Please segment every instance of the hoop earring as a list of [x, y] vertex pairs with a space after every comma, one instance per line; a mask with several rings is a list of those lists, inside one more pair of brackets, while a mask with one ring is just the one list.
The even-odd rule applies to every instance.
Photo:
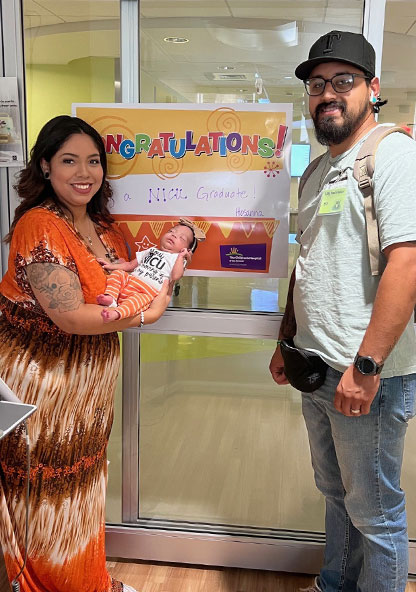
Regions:
[[43, 174], [45, 180], [49, 180], [50, 176], [50, 175], [49, 171], [45, 171]]

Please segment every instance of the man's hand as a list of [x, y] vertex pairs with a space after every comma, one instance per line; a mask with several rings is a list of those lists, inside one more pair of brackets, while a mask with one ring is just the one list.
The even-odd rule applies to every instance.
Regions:
[[346, 416], [353, 417], [357, 417], [361, 415], [365, 415], [369, 413], [371, 404], [375, 397], [379, 387], [380, 381], [380, 376], [364, 376], [356, 369], [354, 365], [350, 365], [344, 373], [337, 387], [334, 402], [334, 406], [338, 411]]
[[269, 369], [271, 373], [273, 379], [277, 384], [281, 385], [289, 383], [284, 373], [284, 364], [282, 356], [280, 349], [280, 345], [278, 345], [273, 355], [269, 365]]

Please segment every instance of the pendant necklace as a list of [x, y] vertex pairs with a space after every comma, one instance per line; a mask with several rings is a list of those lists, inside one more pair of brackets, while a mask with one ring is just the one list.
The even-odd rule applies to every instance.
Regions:
[[[87, 240], [92, 250], [93, 244], [93, 242], [91, 237], [89, 234], [85, 235], [80, 232], [76, 227], [74, 224], [74, 226], [75, 230], [85, 239]], [[91, 224], [92, 222], [90, 218], [89, 219], [89, 223]]]
[[[80, 239], [91, 252], [95, 256], [96, 256], [93, 249], [93, 242], [92, 238], [90, 234], [85, 235], [81, 233], [74, 223], [70, 221], [70, 220], [66, 214], [63, 210], [59, 208], [63, 216], [69, 225]], [[112, 263], [117, 262], [117, 257], [114, 250], [108, 247], [104, 241], [103, 238], [99, 237], [101, 242], [103, 245], [106, 252], [105, 257]], [[92, 220], [88, 217], [90, 226], [94, 224]]]
[[[107, 246], [101, 237], [99, 237], [100, 241], [103, 245], [106, 252], [105, 253], [105, 257], [112, 263], [116, 262], [117, 258], [112, 254]], [[74, 228], [78, 235], [80, 235], [82, 239], [86, 239], [88, 243], [93, 254], [94, 254], [92, 237], [88, 234], [87, 235], [81, 234], [81, 232], [74, 226]], [[89, 220], [90, 224], [94, 224], [90, 218]]]
[[[99, 236], [99, 241], [103, 244], [105, 251], [105, 256], [112, 264], [118, 260], [117, 259], [108, 247], [103, 240], [103, 238]], [[92, 237], [88, 234], [84, 235], [77, 229], [74, 224], [74, 228], [77, 233], [83, 240], [88, 242], [91, 252], [94, 254]], [[94, 231], [95, 229], [93, 221], [89, 217], [89, 224], [93, 226]]]
[[[90, 234], [85, 234], [79, 230], [75, 224], [76, 223], [71, 223], [65, 213], [64, 216], [74, 229], [77, 234], [81, 237], [84, 242], [87, 241], [92, 250], [93, 244], [92, 238]], [[91, 219], [88, 216], [89, 225], [93, 224], [92, 223]]]

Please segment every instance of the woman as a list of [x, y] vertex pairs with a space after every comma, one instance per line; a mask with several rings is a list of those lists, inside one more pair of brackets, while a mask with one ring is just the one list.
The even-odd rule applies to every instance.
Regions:
[[[119, 343], [116, 331], [157, 321], [168, 304], [167, 285], [144, 315], [104, 324], [96, 297], [105, 290], [106, 274], [96, 258], [112, 261], [127, 257], [125, 242], [113, 222], [107, 207], [112, 191], [106, 179], [106, 156], [100, 135], [83, 120], [61, 115], [48, 122], [40, 132], [27, 166], [20, 174], [17, 190], [22, 200], [7, 238], [10, 243], [9, 268], [0, 285], [0, 375], [22, 401], [37, 405], [38, 410], [28, 422], [31, 446], [30, 505], [30, 538], [27, 564], [21, 577], [21, 592], [120, 592], [133, 589], [111, 579], [106, 569], [104, 545], [104, 511], [107, 474], [106, 449], [113, 417], [113, 395], [119, 364]], [[17, 576], [23, 561], [25, 517], [25, 447], [22, 430], [18, 430], [2, 440], [0, 447], [0, 539], [10, 580]]]

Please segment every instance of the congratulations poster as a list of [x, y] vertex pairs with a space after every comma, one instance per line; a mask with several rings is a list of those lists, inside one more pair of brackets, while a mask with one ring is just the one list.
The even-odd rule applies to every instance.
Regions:
[[74, 105], [74, 113], [94, 126], [102, 136], [108, 159], [108, 176], [114, 191], [113, 214], [134, 253], [159, 244], [160, 236], [182, 217], [190, 219], [205, 232], [207, 239], [198, 246], [186, 275], [209, 275], [260, 274], [270, 277], [287, 277], [290, 163], [292, 104], [236, 104], [224, 106], [205, 104], [148, 104], [126, 105], [114, 104]]

